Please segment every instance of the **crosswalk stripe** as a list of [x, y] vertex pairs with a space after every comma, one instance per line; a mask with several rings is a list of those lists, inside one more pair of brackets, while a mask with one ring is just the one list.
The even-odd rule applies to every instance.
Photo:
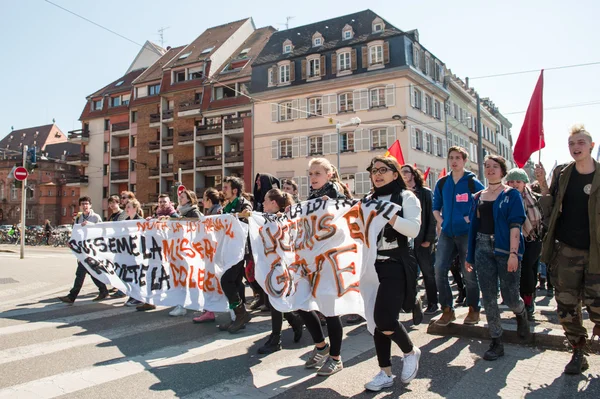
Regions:
[[52, 285], [51, 283], [45, 282], [33, 282], [28, 284], [21, 284], [17, 287], [4, 289], [0, 291], [0, 298], [14, 296], [16, 296], [23, 292], [38, 290]]

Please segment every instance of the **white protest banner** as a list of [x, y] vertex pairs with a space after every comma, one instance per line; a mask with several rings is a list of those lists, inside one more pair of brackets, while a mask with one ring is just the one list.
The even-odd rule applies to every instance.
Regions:
[[377, 249], [377, 234], [402, 207], [387, 201], [327, 200], [316, 199], [293, 205], [287, 215], [274, 215], [253, 213], [249, 221], [249, 232], [255, 264], [255, 278], [269, 296], [270, 304], [283, 313], [298, 309], [309, 310], [318, 310], [326, 316], [357, 314], [367, 317], [370, 327], [374, 327], [371, 316], [379, 283], [374, 266]]
[[121, 290], [134, 298], [150, 304], [166, 306], [182, 305], [187, 308], [197, 310], [228, 311], [228, 303], [221, 286], [221, 277], [225, 271], [243, 259], [248, 227], [232, 215], [203, 217], [199, 220], [162, 221], [154, 220], [135, 220], [82, 226], [76, 224], [68, 245], [78, 259], [94, 277]]

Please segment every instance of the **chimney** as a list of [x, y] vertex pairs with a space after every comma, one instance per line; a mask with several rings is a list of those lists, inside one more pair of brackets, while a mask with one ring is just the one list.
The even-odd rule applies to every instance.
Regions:
[[466, 76], [465, 81], [466, 89], [469, 89], [469, 78], [467, 77]]

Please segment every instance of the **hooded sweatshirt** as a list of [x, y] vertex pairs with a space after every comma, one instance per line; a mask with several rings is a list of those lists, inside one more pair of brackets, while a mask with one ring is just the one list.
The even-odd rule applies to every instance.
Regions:
[[255, 184], [254, 189], [254, 202], [253, 206], [254, 210], [259, 212], [263, 212], [263, 202], [267, 192], [273, 188], [280, 188], [281, 186], [279, 179], [270, 174], [257, 174], [254, 181], [260, 181], [260, 190], [257, 184]]

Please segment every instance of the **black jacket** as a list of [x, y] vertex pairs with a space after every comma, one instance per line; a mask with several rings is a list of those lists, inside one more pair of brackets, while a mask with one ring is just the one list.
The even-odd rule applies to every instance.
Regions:
[[312, 190], [309, 196], [309, 200], [326, 196], [332, 199], [343, 199], [347, 197], [342, 193], [344, 192], [340, 192], [335, 184], [329, 182], [320, 189], [316, 190]]
[[[263, 202], [267, 192], [273, 188], [281, 188], [280, 182], [277, 178], [270, 174], [257, 174], [255, 179], [255, 184], [253, 193], [254, 197], [253, 209], [259, 212], [263, 212]], [[256, 181], [260, 181], [260, 190], [257, 186]]]
[[200, 219], [203, 215], [200, 211], [197, 206], [194, 206], [184, 214], [181, 215], [182, 218], [193, 218]]
[[419, 246], [424, 242], [434, 243], [436, 238], [436, 222], [433, 213], [433, 195], [431, 190], [426, 187], [416, 189], [415, 194], [419, 200], [421, 205], [421, 225], [419, 233], [414, 239], [415, 247]]

